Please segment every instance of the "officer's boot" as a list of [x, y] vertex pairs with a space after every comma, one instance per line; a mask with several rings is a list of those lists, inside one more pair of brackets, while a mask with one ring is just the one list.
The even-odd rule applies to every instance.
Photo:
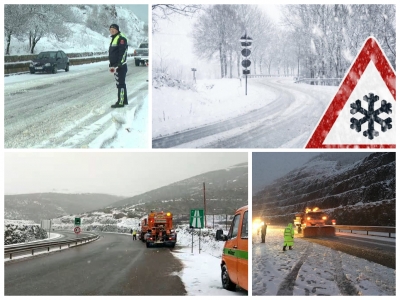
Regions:
[[286, 246], [283, 246], [283, 251], [286, 251]]
[[292, 250], [292, 246], [289, 246], [289, 250]]
[[126, 86], [125, 84], [124, 89], [124, 102], [123, 103], [124, 105], [128, 105], [127, 93]]
[[118, 99], [116, 103], [112, 105], [111, 104], [111, 108], [117, 108], [124, 107], [123, 101], [124, 103], [125, 92], [124, 88], [118, 87]]

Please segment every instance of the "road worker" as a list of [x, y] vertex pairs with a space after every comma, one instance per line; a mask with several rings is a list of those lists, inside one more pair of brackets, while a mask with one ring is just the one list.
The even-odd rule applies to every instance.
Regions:
[[137, 232], [137, 230], [135, 229], [133, 229], [132, 233], [133, 239], [134, 240], [138, 239], [136, 238]]
[[262, 239], [261, 243], [265, 243], [265, 240], [267, 228], [267, 224], [264, 222], [263, 221], [261, 228], [261, 239]]
[[292, 247], [294, 243], [294, 233], [293, 224], [291, 223], [290, 222], [286, 228], [285, 227], [284, 234], [284, 238], [283, 251], [286, 251], [286, 246], [288, 246], [290, 251], [291, 249], [292, 251]]

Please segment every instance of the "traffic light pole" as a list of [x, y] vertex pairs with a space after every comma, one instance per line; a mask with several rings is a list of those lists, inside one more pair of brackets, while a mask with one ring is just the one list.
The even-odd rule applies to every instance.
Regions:
[[245, 88], [245, 94], [247, 97], [247, 75], [246, 73], [246, 77]]

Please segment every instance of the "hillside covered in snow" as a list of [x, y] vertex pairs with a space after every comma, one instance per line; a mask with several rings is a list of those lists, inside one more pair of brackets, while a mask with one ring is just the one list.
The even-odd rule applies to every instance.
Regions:
[[396, 164], [394, 152], [374, 153], [363, 159], [353, 163], [338, 158], [346, 153], [324, 153], [312, 159], [302, 167], [294, 170], [266, 187], [261, 191], [253, 196], [253, 216], [258, 216], [268, 220], [272, 224], [281, 224], [292, 222], [296, 213], [304, 212], [307, 207], [317, 207], [327, 212], [331, 219], [335, 219], [338, 225], [395, 226], [395, 200]]
[[136, 16], [132, 10], [116, 5], [103, 5], [5, 5], [5, 54], [12, 55], [18, 55], [31, 54], [33, 43], [36, 43], [33, 49], [33, 55], [42, 51], [61, 50], [67, 53], [98, 52], [104, 52], [108, 51], [110, 41], [109, 26], [113, 23], [118, 24], [121, 32], [125, 34], [128, 39], [128, 44], [132, 51], [136, 47], [143, 41], [148, 39], [147, 25]]

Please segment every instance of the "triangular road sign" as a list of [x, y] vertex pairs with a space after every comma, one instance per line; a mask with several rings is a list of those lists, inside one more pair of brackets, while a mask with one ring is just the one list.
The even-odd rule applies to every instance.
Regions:
[[396, 78], [395, 73], [375, 38], [369, 36], [347, 74], [341, 83], [338, 91], [317, 126], [307, 144], [306, 148], [396, 148], [395, 124]]

